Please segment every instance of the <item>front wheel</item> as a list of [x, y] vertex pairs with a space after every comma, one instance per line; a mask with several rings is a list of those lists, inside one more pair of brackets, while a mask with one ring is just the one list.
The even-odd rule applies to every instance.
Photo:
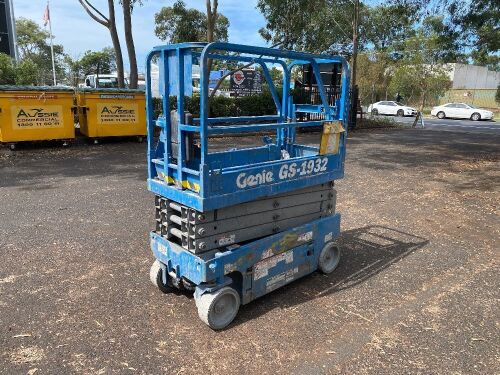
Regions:
[[444, 112], [441, 111], [437, 113], [436, 117], [439, 119], [444, 119], [446, 117]]
[[479, 113], [473, 113], [471, 116], [471, 120], [474, 121], [478, 121], [482, 118], [481, 117]]
[[340, 259], [340, 249], [336, 243], [332, 242], [328, 242], [324, 247], [321, 252], [319, 256], [318, 264], [318, 268], [321, 272], [325, 274], [329, 274], [333, 272], [337, 267], [339, 263]]
[[402, 117], [404, 117], [404, 110], [401, 109], [397, 111], [397, 116]]
[[214, 330], [219, 330], [225, 328], [233, 321], [237, 314], [240, 306], [240, 297], [237, 291], [231, 287], [225, 287], [210, 293], [205, 293], [196, 299], [196, 303], [198, 310], [198, 314], [201, 320], [211, 328]]
[[372, 109], [371, 114], [374, 115], [378, 115], [378, 110], [376, 109]]

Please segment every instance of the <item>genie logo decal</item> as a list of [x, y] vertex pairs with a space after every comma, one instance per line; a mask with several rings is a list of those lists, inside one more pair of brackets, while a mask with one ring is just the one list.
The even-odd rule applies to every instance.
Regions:
[[128, 104], [105, 103], [101, 103], [97, 105], [97, 120], [99, 124], [108, 124], [112, 125], [117, 124], [133, 124], [138, 122], [138, 106], [135, 104]]
[[34, 108], [22, 106], [12, 106], [11, 111], [16, 116], [12, 118], [12, 125], [14, 129], [55, 128], [62, 127], [62, 106], [42, 106]]
[[[279, 181], [293, 179], [316, 174], [327, 171], [328, 157], [320, 157], [320, 158], [304, 161], [299, 164], [295, 162], [284, 164], [280, 167], [277, 178]], [[265, 169], [255, 174], [248, 174], [243, 172], [238, 175], [236, 179], [236, 186], [241, 189], [255, 187], [274, 182], [275, 178], [273, 171], [269, 171]]]

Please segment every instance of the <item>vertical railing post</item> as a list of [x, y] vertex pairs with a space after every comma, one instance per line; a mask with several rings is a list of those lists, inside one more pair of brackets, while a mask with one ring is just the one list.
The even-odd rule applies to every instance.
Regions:
[[148, 178], [152, 179], [154, 177], [155, 169], [154, 163], [151, 161], [154, 157], [154, 127], [155, 123], [153, 105], [152, 92], [151, 83], [152, 85], [151, 72], [151, 61], [154, 54], [153, 52], [148, 55], [146, 61], [146, 104], [147, 126], [147, 148], [148, 170]]
[[165, 135], [164, 150], [164, 173], [166, 178], [168, 184], [171, 180], [170, 168], [168, 166], [172, 155], [171, 146], [171, 132], [170, 109], [170, 105], [169, 100], [170, 94], [169, 79], [170, 81], [169, 72], [169, 68], [168, 51], [164, 49], [161, 53], [161, 57], [163, 62], [163, 93], [159, 93], [162, 95], [162, 108], [165, 119], [165, 129], [163, 129]]
[[208, 185], [203, 184], [208, 177], [210, 171], [206, 163], [208, 151], [208, 107], [209, 103], [208, 96], [208, 84], [210, 72], [207, 72], [207, 56], [209, 53], [210, 44], [205, 47], [200, 59], [200, 150], [200, 194], [202, 198], [208, 194]]
[[183, 170], [185, 158], [185, 151], [184, 132], [180, 128], [179, 124], [184, 124], [185, 121], [184, 110], [184, 52], [182, 48], [177, 48], [176, 52], [178, 68], [178, 90], [177, 101], [178, 131], [177, 129], [178, 137], [178, 144], [177, 167], [177, 186], [182, 189], [184, 180], [183, 175]]

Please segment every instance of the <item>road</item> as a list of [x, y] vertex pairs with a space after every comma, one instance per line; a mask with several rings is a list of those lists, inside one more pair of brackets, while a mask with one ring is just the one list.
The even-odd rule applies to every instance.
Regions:
[[[500, 135], [500, 122], [490, 121], [477, 121], [453, 119], [445, 119], [441, 120], [436, 118], [424, 118], [425, 129], [431, 130], [476, 133]], [[378, 116], [381, 118], [391, 118], [400, 123], [407, 125], [411, 125], [414, 121], [414, 117], [404, 117], [382, 116]]]
[[[498, 328], [500, 279], [498, 275], [499, 223], [500, 136], [432, 131], [413, 129], [377, 129], [349, 133], [345, 178], [336, 184], [338, 192], [337, 210], [342, 213], [342, 258], [338, 269], [332, 275], [313, 274], [242, 307], [234, 323], [223, 332], [213, 332], [199, 320], [192, 296], [180, 293], [163, 295], [150, 284], [148, 274], [152, 258], [147, 234], [154, 226], [154, 197], [146, 190], [146, 144], [112, 141], [95, 146], [79, 143], [69, 148], [26, 146], [13, 153], [0, 147], [0, 373], [5, 374], [275, 374], [499, 374], [498, 349]], [[245, 146], [261, 141], [260, 137], [215, 140], [226, 147]], [[318, 133], [301, 134], [301, 142], [318, 143]]]

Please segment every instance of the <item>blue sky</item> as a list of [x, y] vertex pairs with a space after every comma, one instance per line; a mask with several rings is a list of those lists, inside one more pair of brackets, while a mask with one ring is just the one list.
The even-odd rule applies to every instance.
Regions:
[[[76, 0], [51, 0], [50, 5], [52, 24], [52, 29], [55, 43], [62, 44], [69, 55], [75, 58], [79, 57], [87, 50], [99, 50], [107, 46], [112, 46], [108, 30], [91, 19]], [[229, 35], [229, 41], [237, 43], [255, 45], [263, 45], [264, 43], [257, 30], [265, 25], [265, 20], [256, 8], [257, 0], [219, 0], [219, 11], [229, 18], [230, 22]], [[144, 61], [146, 55], [152, 47], [163, 43], [154, 36], [154, 14], [164, 6], [171, 6], [175, 0], [144, 0], [144, 6], [135, 8], [133, 16], [133, 30], [137, 54], [139, 69], [144, 71]], [[29, 18], [43, 26], [42, 19], [47, 0], [13, 0], [15, 16]], [[123, 37], [123, 16], [117, 0], [116, 5], [118, 27], [126, 66], [128, 66], [125, 43]], [[205, 0], [184, 0], [188, 6], [205, 11]], [[107, 0], [93, 0], [92, 3], [105, 14], [107, 14]]]

